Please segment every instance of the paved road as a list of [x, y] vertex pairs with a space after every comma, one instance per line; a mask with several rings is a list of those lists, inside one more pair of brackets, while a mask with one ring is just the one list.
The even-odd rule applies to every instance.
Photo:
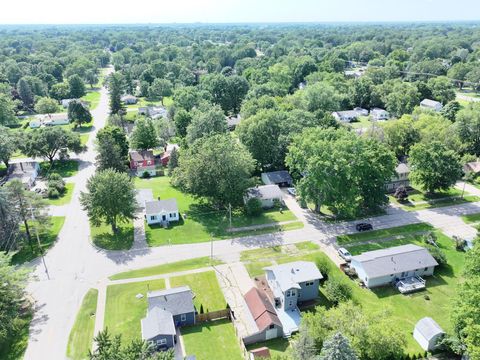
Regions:
[[[102, 89], [100, 103], [93, 112], [95, 129], [89, 139], [89, 150], [79, 156], [81, 163], [79, 171], [73, 180], [76, 184], [71, 204], [51, 210], [53, 213], [66, 215], [66, 219], [57, 242], [45, 257], [49, 272], [49, 280], [39, 260], [33, 262], [35, 279], [28, 285], [28, 290], [36, 301], [36, 311], [31, 326], [29, 343], [24, 359], [64, 359], [69, 333], [82, 300], [88, 289], [104, 283], [107, 276], [123, 271], [170, 262], [210, 255], [211, 249], [210, 243], [189, 244], [151, 248], [137, 248], [127, 251], [113, 251], [109, 252], [97, 249], [88, 241], [90, 236], [87, 216], [81, 209], [79, 202], [79, 192], [85, 190], [86, 181], [94, 172], [94, 155], [93, 140], [97, 130], [104, 126], [108, 113], [108, 98], [106, 89]], [[239, 253], [246, 249], [308, 241], [316, 242], [334, 261], [339, 262], [335, 249], [335, 236], [353, 232], [355, 223], [325, 223], [320, 221], [312, 214], [300, 208], [292, 198], [286, 195], [286, 202], [299, 219], [305, 223], [305, 228], [286, 232], [213, 242], [214, 255], [229, 263], [239, 261]], [[376, 229], [387, 228], [426, 221], [441, 229], [449, 235], [471, 234], [472, 228], [458, 220], [459, 215], [480, 212], [480, 203], [470, 203], [451, 207], [409, 212], [396, 208], [390, 208], [387, 215], [368, 219]]]

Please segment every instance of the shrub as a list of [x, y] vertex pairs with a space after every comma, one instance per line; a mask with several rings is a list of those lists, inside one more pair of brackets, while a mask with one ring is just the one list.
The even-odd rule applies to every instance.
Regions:
[[335, 304], [347, 301], [351, 298], [352, 294], [352, 289], [349, 284], [336, 278], [330, 277], [326, 283], [324, 288], [325, 294], [328, 300]]
[[47, 191], [47, 193], [48, 197], [54, 199], [59, 197], [60, 195], [59, 191], [55, 188], [53, 187], [49, 187]]
[[323, 257], [318, 257], [315, 262], [319, 270], [323, 276], [326, 281], [331, 271], [331, 264], [327, 258]]
[[142, 178], [146, 178], [144, 179], [149, 178], [150, 178], [150, 173], [147, 171], [145, 171], [144, 173], [143, 171]]
[[248, 216], [253, 216], [255, 217], [260, 215], [263, 211], [262, 205], [260, 200], [256, 198], [250, 198], [245, 205], [245, 211]]
[[50, 198], [57, 198], [65, 192], [65, 183], [61, 176], [57, 173], [53, 173], [48, 176], [47, 187], [48, 187], [47, 192], [47, 196]]
[[461, 238], [457, 236], [454, 236], [452, 237], [455, 243], [456, 250], [459, 251], [463, 251], [465, 248], [466, 244], [466, 240]]
[[399, 186], [395, 191], [394, 196], [399, 202], [403, 202], [407, 200], [408, 198], [408, 194], [407, 189], [403, 186]]
[[435, 233], [431, 231], [430, 231], [424, 235], [423, 238], [423, 242], [429, 245], [436, 245], [437, 237]]
[[442, 250], [440, 248], [432, 246], [428, 246], [428, 249], [430, 253], [438, 263], [439, 265], [443, 265], [447, 264], [447, 260], [446, 256]]

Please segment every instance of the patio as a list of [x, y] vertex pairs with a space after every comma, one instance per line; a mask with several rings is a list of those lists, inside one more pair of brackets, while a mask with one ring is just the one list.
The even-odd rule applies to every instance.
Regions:
[[397, 289], [403, 294], [411, 293], [412, 292], [425, 289], [426, 285], [426, 281], [422, 278], [419, 276], [414, 276], [397, 281], [396, 284]]

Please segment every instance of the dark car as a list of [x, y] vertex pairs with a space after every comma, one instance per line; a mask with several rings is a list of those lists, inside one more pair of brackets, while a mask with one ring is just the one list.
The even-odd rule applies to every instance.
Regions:
[[360, 224], [356, 224], [356, 230], [360, 232], [363, 231], [368, 231], [373, 229], [373, 226], [371, 224], [367, 223], [358, 223]]

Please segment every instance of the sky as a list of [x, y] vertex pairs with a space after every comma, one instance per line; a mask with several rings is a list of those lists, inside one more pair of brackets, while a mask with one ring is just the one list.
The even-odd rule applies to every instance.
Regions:
[[89, 24], [132, 23], [193, 23], [197, 22], [210, 23], [267, 22], [374, 22], [417, 21], [447, 21], [480, 20], [480, 0], [474, 0], [127, 0], [0, 0], [0, 24]]

